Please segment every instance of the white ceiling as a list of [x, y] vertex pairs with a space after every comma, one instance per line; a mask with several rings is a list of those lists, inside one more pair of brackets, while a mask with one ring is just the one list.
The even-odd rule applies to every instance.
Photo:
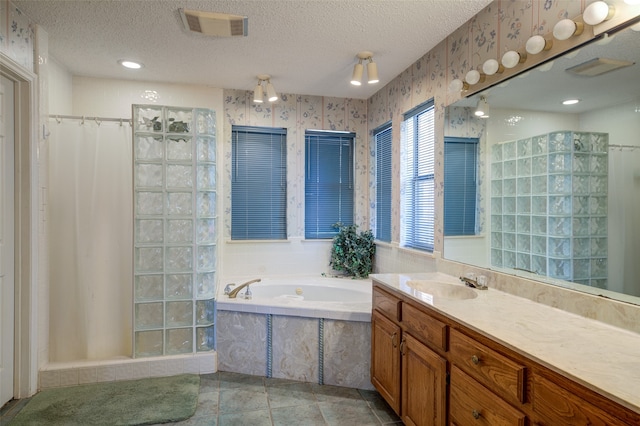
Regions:
[[[491, 0], [151, 0], [12, 0], [18, 8], [49, 34], [49, 54], [74, 75], [105, 78], [198, 84], [224, 88], [252, 90], [256, 83], [258, 74], [270, 74], [277, 92], [367, 99], [486, 6]], [[248, 17], [248, 37], [216, 38], [186, 32], [183, 28], [178, 8], [244, 15]], [[373, 85], [352, 86], [349, 81], [357, 53], [364, 50], [372, 51], [379, 70], [380, 83]], [[146, 67], [136, 71], [123, 69], [116, 61], [123, 58], [141, 61]]]

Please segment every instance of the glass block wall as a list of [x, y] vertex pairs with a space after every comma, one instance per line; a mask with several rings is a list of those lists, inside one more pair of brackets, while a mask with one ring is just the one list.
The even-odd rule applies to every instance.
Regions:
[[214, 320], [215, 316], [216, 229], [216, 157], [215, 112], [211, 110], [167, 107], [152, 105], [133, 105], [134, 133], [134, 357], [180, 354], [214, 350], [215, 346]]
[[606, 288], [607, 280], [607, 163], [608, 135], [600, 133], [562, 131], [493, 145], [491, 152], [491, 262], [493, 266], [519, 269], [547, 276], [602, 288]]

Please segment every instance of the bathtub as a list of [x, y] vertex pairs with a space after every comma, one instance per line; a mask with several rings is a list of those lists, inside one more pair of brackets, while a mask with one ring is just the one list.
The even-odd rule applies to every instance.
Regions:
[[[369, 376], [370, 353], [371, 279], [357, 280], [316, 276], [255, 277], [226, 278], [220, 283], [217, 296], [217, 342], [218, 370], [269, 377], [373, 390]], [[245, 301], [243, 289], [234, 300], [223, 294], [225, 285], [230, 282], [238, 284], [260, 277], [262, 282], [251, 284], [252, 299]]]
[[319, 276], [284, 276], [282, 277], [262, 277], [260, 282], [249, 285], [253, 296], [249, 301], [244, 298], [245, 290], [241, 290], [237, 297], [233, 300], [224, 294], [224, 288], [230, 281], [239, 285], [256, 277], [245, 277], [225, 280], [219, 285], [217, 297], [217, 309], [224, 311], [246, 312], [288, 315], [315, 318], [338, 319], [356, 321], [370, 321], [371, 313], [371, 279], [334, 278]]

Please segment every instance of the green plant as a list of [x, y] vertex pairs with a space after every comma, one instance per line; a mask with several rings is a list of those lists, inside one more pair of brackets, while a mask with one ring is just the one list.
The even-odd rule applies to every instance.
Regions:
[[372, 271], [373, 259], [375, 252], [374, 236], [371, 229], [357, 233], [357, 225], [343, 225], [339, 223], [332, 225], [338, 229], [338, 234], [334, 237], [331, 252], [330, 266], [337, 271], [343, 271], [348, 275], [358, 278], [366, 278]]

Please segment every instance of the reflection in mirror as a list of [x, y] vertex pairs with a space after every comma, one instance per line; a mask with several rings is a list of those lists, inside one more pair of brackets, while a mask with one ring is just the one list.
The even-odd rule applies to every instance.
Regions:
[[[445, 235], [444, 258], [532, 278], [640, 304], [640, 195], [640, 32], [627, 29], [588, 45], [475, 95], [461, 100], [447, 108], [445, 135]], [[473, 115], [483, 96], [491, 109], [488, 117], [482, 118]], [[478, 142], [461, 157], [459, 143], [474, 140]], [[576, 99], [577, 103], [564, 105], [563, 100]]]

